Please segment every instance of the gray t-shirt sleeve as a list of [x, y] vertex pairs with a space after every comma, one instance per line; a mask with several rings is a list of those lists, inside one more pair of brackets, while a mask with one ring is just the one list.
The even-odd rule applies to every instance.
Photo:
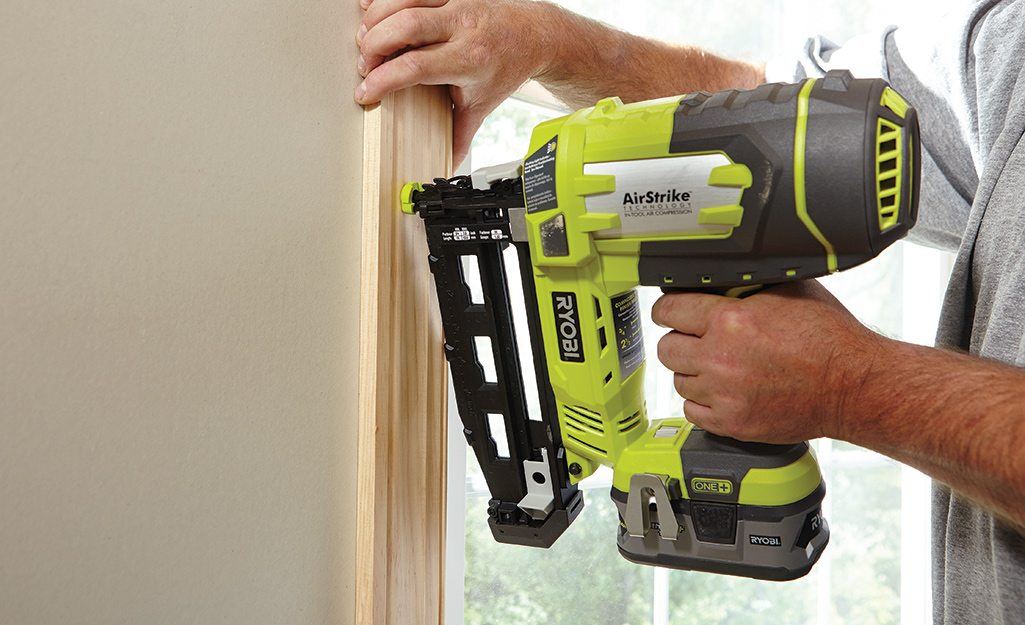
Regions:
[[[791, 80], [846, 66], [859, 76], [883, 76], [916, 107], [920, 115], [923, 147], [923, 183], [919, 223], [912, 235], [919, 241], [951, 249], [960, 244], [941, 317], [937, 344], [984, 357], [1025, 367], [1025, 266], [1020, 250], [1025, 249], [1025, 203], [1022, 199], [1025, 173], [1025, 0], [983, 0], [966, 4], [957, 14], [903, 28], [886, 29], [872, 49], [870, 36], [838, 47], [820, 38], [808, 40], [795, 60], [771, 63], [768, 72], [773, 80]], [[1020, 623], [1025, 612], [1025, 534], [948, 488], [937, 486], [933, 501], [933, 538], [934, 618], [936, 623]]]
[[888, 26], [880, 32], [863, 35], [839, 45], [820, 35], [802, 42], [796, 53], [770, 61], [766, 68], [767, 80], [787, 82], [821, 76], [831, 69], [848, 69], [857, 77], [883, 77], [918, 110], [922, 134], [922, 188], [918, 223], [909, 238], [918, 243], [951, 251], [958, 250], [978, 183], [977, 120], [973, 119], [973, 86], [963, 79], [972, 62], [970, 33], [964, 26], [978, 6], [967, 6], [963, 10], [905, 26]]

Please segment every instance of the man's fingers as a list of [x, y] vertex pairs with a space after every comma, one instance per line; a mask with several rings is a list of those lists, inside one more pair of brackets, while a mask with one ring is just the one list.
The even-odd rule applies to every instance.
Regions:
[[657, 345], [657, 356], [660, 362], [670, 370], [679, 374], [694, 375], [699, 374], [700, 359], [696, 352], [700, 347], [700, 340], [695, 336], [673, 331], [668, 333], [661, 338]]
[[706, 390], [702, 388], [702, 383], [698, 375], [689, 375], [678, 373], [674, 373], [674, 387], [678, 394], [685, 400], [694, 401], [707, 405], [711, 403]]
[[721, 430], [715, 425], [712, 409], [708, 406], [704, 405], [692, 400], [684, 401], [683, 409], [685, 418], [693, 424], [714, 433], [721, 433]]
[[361, 57], [362, 71], [364, 75], [372, 71], [389, 57], [402, 50], [415, 49], [447, 41], [454, 33], [454, 24], [448, 15], [442, 12], [418, 8], [401, 12], [386, 19], [365, 34], [361, 47]]
[[653, 306], [651, 314], [652, 320], [657, 324], [666, 328], [671, 328], [683, 333], [701, 337], [708, 331], [713, 319], [713, 314], [720, 306], [736, 304], [736, 299], [705, 293], [672, 293], [663, 295]]
[[366, 11], [362, 20], [361, 29], [370, 30], [385, 19], [406, 9], [422, 7], [427, 8], [444, 6], [450, 0], [373, 0], [372, 3], [365, 0], [360, 1]]
[[456, 77], [451, 73], [450, 68], [444, 61], [443, 56], [437, 53], [438, 46], [430, 46], [406, 52], [385, 62], [369, 73], [365, 79], [356, 90], [355, 97], [359, 104], [371, 104], [379, 101], [388, 94], [414, 85], [423, 84], [431, 85], [450, 84]]
[[490, 111], [482, 111], [477, 108], [458, 108], [454, 111], [453, 128], [453, 150], [454, 166], [458, 167], [469, 153], [473, 138], [483, 122], [484, 118]]

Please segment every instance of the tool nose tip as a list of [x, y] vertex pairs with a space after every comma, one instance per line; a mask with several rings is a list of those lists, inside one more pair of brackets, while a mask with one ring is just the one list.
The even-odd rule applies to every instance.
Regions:
[[421, 184], [416, 182], [408, 182], [403, 187], [401, 191], [401, 206], [402, 212], [411, 215], [415, 214], [413, 195], [414, 191], [422, 191], [423, 189]]

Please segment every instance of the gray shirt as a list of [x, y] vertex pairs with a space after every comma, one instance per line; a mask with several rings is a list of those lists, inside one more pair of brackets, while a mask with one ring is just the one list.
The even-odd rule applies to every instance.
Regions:
[[[832, 68], [851, 68], [855, 75], [884, 77], [917, 108], [921, 121], [923, 182], [918, 223], [911, 239], [957, 253], [943, 308], [936, 343], [940, 346], [967, 351], [977, 356], [1025, 367], [1025, 190], [1025, 0], [989, 0], [969, 3], [958, 13], [900, 28], [888, 27], [882, 35], [857, 39], [841, 47], [821, 38], [808, 40], [796, 65], [769, 64], [770, 79], [788, 79], [819, 75]], [[933, 499], [933, 567], [934, 623], [1025, 623], [1025, 536], [942, 484], [935, 484]]]

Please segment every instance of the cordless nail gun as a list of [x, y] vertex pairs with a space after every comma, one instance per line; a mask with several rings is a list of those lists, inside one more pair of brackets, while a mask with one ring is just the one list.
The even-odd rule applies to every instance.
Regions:
[[[823, 276], [867, 261], [904, 235], [915, 222], [919, 189], [919, 140], [916, 111], [883, 81], [855, 79], [845, 71], [831, 71], [822, 79], [627, 104], [616, 98], [535, 127], [525, 160], [430, 184], [410, 183], [402, 189], [402, 209], [424, 218], [459, 414], [490, 491], [489, 526], [499, 542], [549, 547], [584, 507], [577, 483], [604, 464], [613, 467], [612, 498], [619, 511], [619, 552], [632, 562], [773, 580], [793, 580], [809, 572], [828, 542], [828, 527], [820, 509], [826, 488], [809, 444], [773, 445], [741, 442], [711, 434], [680, 418], [648, 419], [643, 390], [644, 364], [638, 285], [740, 296], [762, 285]], [[514, 307], [525, 307], [531, 348], [540, 415], [531, 414], [514, 329]], [[512, 301], [503, 249], [516, 249], [524, 301]]]

